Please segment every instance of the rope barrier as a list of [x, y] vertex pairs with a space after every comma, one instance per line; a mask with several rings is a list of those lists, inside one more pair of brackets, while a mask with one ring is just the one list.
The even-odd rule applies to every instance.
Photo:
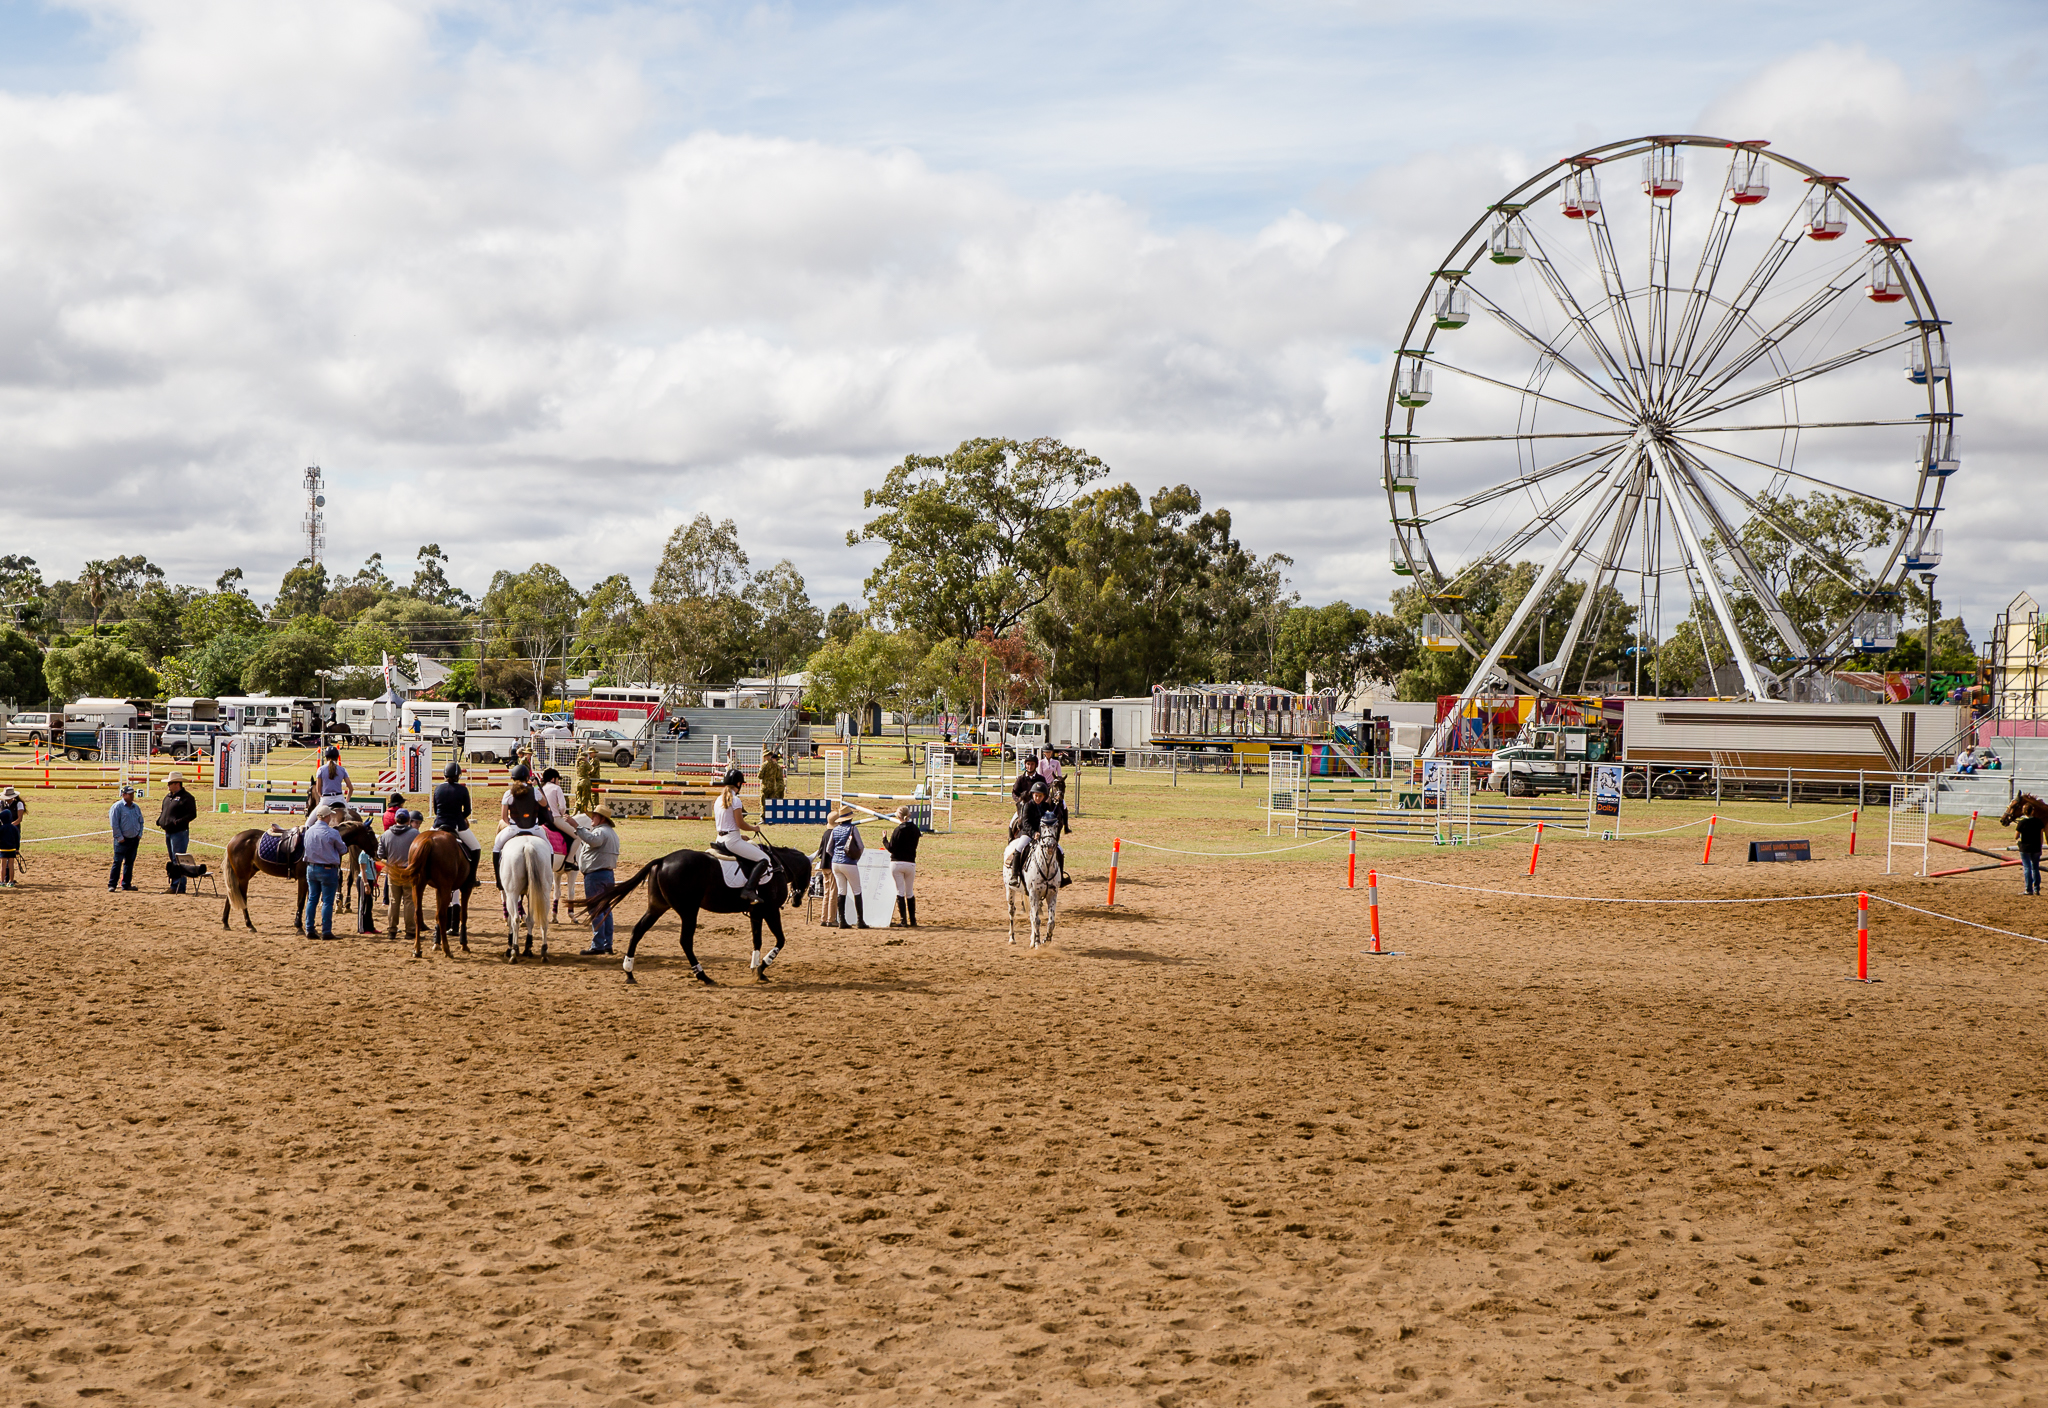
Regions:
[[2003, 935], [2020, 938], [2039, 944], [2048, 945], [2048, 939], [2038, 937], [1975, 922], [1905, 904], [1871, 892], [1869, 898], [1875, 901], [1920, 914]]

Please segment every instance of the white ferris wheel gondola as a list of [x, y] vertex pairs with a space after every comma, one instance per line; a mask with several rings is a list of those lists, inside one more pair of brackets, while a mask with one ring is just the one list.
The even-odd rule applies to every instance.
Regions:
[[[1473, 662], [1464, 697], [1501, 684], [1535, 694], [1583, 688], [1605, 612], [1632, 614], [1637, 661], [1665, 638], [1667, 596], [1706, 657], [1728, 658], [1752, 697], [1782, 697], [1791, 679], [1826, 669], [1884, 639], [1903, 576], [1939, 565], [1941, 495], [1959, 467], [1954, 386], [1945, 327], [1900, 238], [1844, 184], [1753, 140], [1661, 135], [1610, 144], [1563, 160], [1488, 207], [1433, 274], [1399, 347], [1388, 388], [1382, 476], [1394, 529], [1389, 559], [1433, 607], [1425, 646], [1463, 651]], [[1853, 562], [1816, 550], [1782, 509], [1787, 494], [1818, 488], [1866, 504], [1887, 529]], [[1461, 611], [1473, 583], [1532, 557], [1539, 568], [1492, 641], [1465, 631]], [[1796, 551], [1835, 579], [1837, 605], [1821, 615], [1789, 610], [1765, 564]], [[1685, 197], [1686, 149], [1726, 154], [1718, 201]], [[1603, 206], [1597, 167], [1635, 157], [1646, 199]], [[1570, 581], [1581, 586], [1567, 626], [1542, 636], [1543, 659], [1523, 660], [1544, 605]], [[1811, 193], [1777, 219], [1766, 212], [1774, 167], [1806, 182]], [[1912, 311], [1904, 325], [1866, 308], [1896, 302]], [[1618, 250], [1647, 247], [1644, 264], [1625, 263]], [[1426, 487], [1416, 468], [1426, 446], [1432, 469]], [[1840, 241], [1853, 222], [1867, 243]]]

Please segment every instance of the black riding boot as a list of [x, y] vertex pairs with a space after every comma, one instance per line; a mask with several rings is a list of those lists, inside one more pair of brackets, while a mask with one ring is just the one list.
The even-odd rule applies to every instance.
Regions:
[[894, 920], [897, 925], [907, 925], [907, 916], [905, 908], [905, 901], [903, 897], [896, 896], [893, 913]]
[[855, 927], [862, 929], [868, 928], [864, 919], [863, 898], [857, 894], [852, 896], [856, 918]]
[[494, 851], [492, 857], [494, 887], [502, 888], [500, 875], [501, 865], [501, 852]]
[[755, 863], [746, 878], [745, 883], [740, 893], [741, 898], [750, 905], [760, 902], [759, 888], [770, 872], [771, 864], [767, 859]]
[[905, 899], [904, 904], [906, 908], [909, 927], [918, 927], [916, 912], [916, 900], [914, 896]]
[[476, 887], [481, 855], [480, 851], [469, 851], [465, 848], [468, 859], [467, 888], [472, 889]]

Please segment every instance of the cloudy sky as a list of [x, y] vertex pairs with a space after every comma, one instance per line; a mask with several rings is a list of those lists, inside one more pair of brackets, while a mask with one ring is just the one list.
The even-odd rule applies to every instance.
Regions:
[[1911, 246], [1952, 328], [1970, 449], [1951, 491], [1943, 598], [1979, 631], [2017, 587], [2048, 594], [2041, 445], [2047, 440], [2048, 8], [2028, 3], [1390, 5], [1379, 3], [632, 4], [401, 0], [0, 0], [0, 479], [9, 503], [0, 551], [29, 551], [56, 578], [91, 557], [141, 551], [187, 582], [239, 564], [263, 592], [300, 553], [301, 467], [318, 461], [329, 483], [328, 560], [343, 568], [438, 540], [472, 591], [496, 569], [552, 560], [582, 584], [624, 570], [644, 589], [669, 529], [699, 510], [735, 518], [757, 564], [793, 557], [823, 603], [855, 595], [874, 554], [843, 545], [865, 489], [906, 452], [937, 452], [973, 435], [1057, 436], [1095, 452], [1142, 488], [1184, 481], [1235, 512], [1250, 547], [1291, 554], [1303, 598], [1383, 604], [1392, 585], [1376, 456], [1388, 356], [1435, 260], [1486, 203], [1568, 151], [1652, 131], [1760, 137], [1853, 183]]

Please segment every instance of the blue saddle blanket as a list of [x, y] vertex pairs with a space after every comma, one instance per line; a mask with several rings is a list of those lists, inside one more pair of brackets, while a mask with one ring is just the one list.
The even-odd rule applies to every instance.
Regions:
[[266, 863], [283, 867], [288, 867], [296, 863], [302, 839], [299, 832], [273, 828], [258, 838], [257, 851], [259, 859]]

